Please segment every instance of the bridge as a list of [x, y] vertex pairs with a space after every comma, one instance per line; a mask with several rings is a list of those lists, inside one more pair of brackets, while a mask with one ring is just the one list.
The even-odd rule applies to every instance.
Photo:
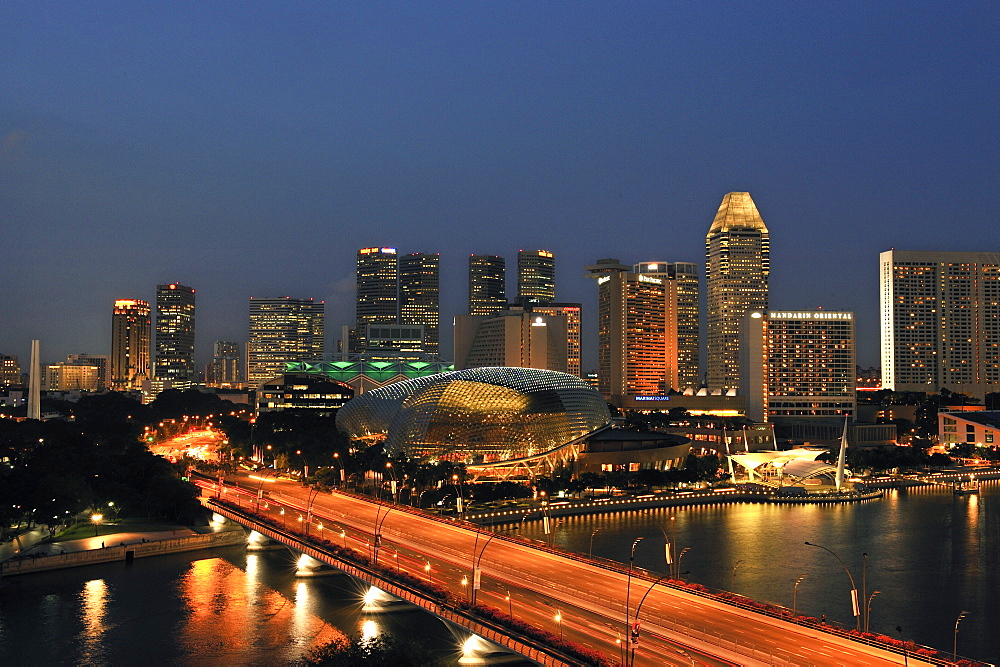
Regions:
[[310, 490], [293, 481], [246, 477], [202, 485], [207, 495], [202, 501], [219, 515], [303, 555], [304, 566], [324, 564], [344, 572], [443, 619], [542, 664], [705, 665], [851, 665], [946, 664], [875, 642], [865, 642], [792, 619], [790, 614], [745, 600], [725, 601], [700, 589], [631, 566], [594, 560], [464, 522], [429, 515], [403, 505], [386, 503], [345, 493]]

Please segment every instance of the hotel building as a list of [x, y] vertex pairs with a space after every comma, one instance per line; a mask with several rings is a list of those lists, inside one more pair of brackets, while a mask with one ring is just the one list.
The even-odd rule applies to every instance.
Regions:
[[112, 389], [117, 391], [140, 390], [144, 381], [149, 380], [150, 368], [151, 334], [151, 308], [147, 301], [135, 299], [121, 299], [114, 302], [112, 321], [112, 338], [110, 366], [110, 384]]
[[522, 305], [551, 302], [555, 301], [555, 262], [553, 253], [545, 250], [518, 250], [518, 287], [517, 304]]

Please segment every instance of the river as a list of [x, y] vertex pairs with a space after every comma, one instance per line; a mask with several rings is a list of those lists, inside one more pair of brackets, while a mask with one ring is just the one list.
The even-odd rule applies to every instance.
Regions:
[[952, 653], [954, 624], [961, 611], [969, 612], [959, 625], [958, 654], [995, 663], [1000, 661], [1000, 482], [985, 482], [979, 495], [954, 495], [946, 487], [923, 487], [888, 491], [883, 499], [836, 505], [805, 504], [795, 505], [746, 503], [563, 518], [546, 537], [539, 522], [527, 522], [521, 532], [526, 537], [549, 540], [556, 546], [587, 554], [592, 536], [594, 555], [628, 563], [633, 540], [644, 538], [636, 547], [634, 565], [665, 574], [664, 533], [671, 536], [678, 549], [688, 549], [680, 563], [685, 579], [792, 608], [795, 580], [804, 575], [796, 595], [797, 613], [836, 620], [853, 628], [850, 579], [833, 554], [804, 544], [808, 541], [834, 551], [852, 575], [860, 592], [863, 585], [871, 599], [870, 631], [899, 637], [896, 627], [902, 627], [904, 637]]
[[295, 564], [286, 550], [248, 554], [242, 546], [137, 560], [130, 566], [120, 563], [91, 566], [10, 578], [0, 588], [0, 665], [76, 664], [99, 665], [139, 664], [230, 665], [285, 665], [302, 657], [309, 649], [343, 635], [421, 637], [439, 657], [458, 656], [457, 640], [442, 622], [420, 611], [378, 616], [362, 615], [360, 600], [364, 587], [344, 575], [304, 579], [294, 577]]

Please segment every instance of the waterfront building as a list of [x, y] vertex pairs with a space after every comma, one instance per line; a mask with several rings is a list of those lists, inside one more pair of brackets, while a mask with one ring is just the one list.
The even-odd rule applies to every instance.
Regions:
[[562, 373], [537, 369], [492, 367], [461, 370], [404, 381], [368, 392], [351, 400], [337, 413], [337, 427], [355, 440], [369, 444], [382, 443], [390, 457], [401, 453], [427, 461], [450, 461], [478, 466], [503, 465], [515, 459], [546, 459], [554, 449], [567, 456], [563, 448], [610, 424], [611, 417], [604, 399], [580, 378]]
[[552, 317], [560, 317], [565, 319], [564, 323], [566, 342], [566, 365], [565, 372], [581, 378], [582, 330], [582, 305], [578, 303], [553, 303], [538, 304], [530, 306], [531, 312]]
[[256, 388], [282, 371], [286, 363], [319, 359], [324, 353], [324, 302], [308, 298], [251, 298], [249, 312], [249, 331], [247, 347], [247, 381], [250, 388]]
[[524, 305], [537, 303], [541, 304], [555, 301], [555, 261], [553, 253], [545, 250], [518, 250], [518, 292], [516, 301], [517, 305]]
[[228, 341], [216, 341], [213, 346], [213, 358], [206, 368], [206, 386], [217, 388], [233, 389], [242, 387], [241, 376], [241, 364], [240, 343]]
[[500, 366], [533, 368], [566, 372], [568, 343], [567, 328], [567, 318], [562, 315], [551, 315], [537, 312], [531, 307], [510, 306], [505, 309], [487, 316], [460, 315], [455, 317], [454, 350], [455, 368], [459, 370], [471, 368]]
[[499, 256], [491, 255], [471, 255], [469, 259], [469, 296], [468, 315], [488, 315], [503, 309], [506, 305], [505, 270], [505, 259]]
[[600, 392], [614, 404], [620, 406], [630, 397], [658, 397], [679, 386], [677, 358], [677, 318], [670, 306], [668, 281], [642, 273], [636, 273], [616, 259], [603, 259], [586, 269], [598, 282], [598, 384]]
[[701, 386], [699, 358], [700, 354], [701, 332], [700, 303], [701, 295], [700, 278], [697, 264], [682, 262], [644, 262], [633, 265], [633, 272], [661, 279], [668, 287], [668, 307], [676, 319], [676, 337], [678, 389], [696, 388]]
[[149, 303], [138, 299], [121, 299], [115, 301], [112, 318], [112, 339], [110, 365], [110, 384], [112, 389], [118, 391], [139, 390], [150, 375], [151, 311]]
[[989, 447], [994, 450], [1000, 443], [1000, 411], [989, 411], [983, 410], [973, 411], [964, 410], [960, 411], [938, 412], [938, 428], [939, 442], [946, 447], [951, 447], [961, 445], [972, 445], [978, 447]]
[[951, 252], [890, 250], [880, 253], [880, 295], [882, 387], [898, 391], [937, 392], [943, 388], [984, 399], [986, 393], [1000, 391], [1000, 252]]
[[22, 384], [21, 371], [17, 355], [0, 355], [0, 386], [9, 386]]
[[856, 410], [856, 362], [854, 315], [850, 312], [816, 311], [753, 311], [746, 316], [740, 348], [742, 352], [739, 393], [745, 397], [746, 416], [755, 421], [778, 421], [801, 417], [834, 419], [842, 424], [844, 415], [854, 418]]
[[440, 255], [436, 253], [411, 253], [399, 259], [399, 324], [421, 326], [423, 331], [422, 351], [429, 354], [437, 354], [439, 346], [440, 306]]
[[178, 283], [157, 285], [156, 300], [155, 350], [154, 369], [155, 378], [161, 382], [169, 382], [172, 388], [182, 390], [186, 389], [196, 382], [194, 357], [195, 335], [195, 289]]
[[769, 233], [749, 192], [730, 192], [724, 196], [706, 238], [707, 332], [707, 384], [710, 389], [730, 390], [738, 386], [740, 358], [739, 343], [741, 327], [747, 313], [754, 310], [764, 311], [768, 310], [769, 252]]

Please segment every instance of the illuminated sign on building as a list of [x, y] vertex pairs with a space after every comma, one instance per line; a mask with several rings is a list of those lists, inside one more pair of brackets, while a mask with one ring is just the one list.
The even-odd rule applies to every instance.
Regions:
[[638, 274], [638, 281], [656, 284], [662, 284], [662, 280], [657, 278], [650, 277], [643, 274]]
[[671, 397], [665, 396], [635, 396], [632, 398], [636, 401], [669, 401]]
[[820, 320], [824, 319], [829, 320], [853, 320], [853, 313], [847, 312], [834, 312], [818, 311], [796, 312], [784, 312], [778, 311], [769, 313], [770, 319], [813, 319]]

